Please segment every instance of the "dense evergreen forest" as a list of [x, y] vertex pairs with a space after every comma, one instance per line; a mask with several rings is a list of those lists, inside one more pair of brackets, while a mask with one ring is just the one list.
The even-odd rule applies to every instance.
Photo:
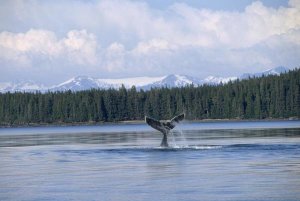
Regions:
[[95, 89], [77, 92], [68, 91], [64, 92], [32, 93], [24, 93], [20, 92], [0, 94], [0, 125], [21, 125], [35, 123], [69, 123], [92, 122], [104, 122], [134, 120], [143, 120], [145, 114], [160, 119], [169, 119], [174, 115], [184, 111], [188, 120], [199, 119], [252, 119], [300, 117], [300, 69], [296, 69], [279, 76], [271, 76], [256, 78], [252, 78], [245, 80], [238, 80], [222, 85], [214, 86], [204, 85], [199, 87], [191, 86], [179, 88], [158, 88], [147, 91], [137, 91], [135, 86], [128, 90], [123, 87], [118, 90], [112, 89], [107, 90]]

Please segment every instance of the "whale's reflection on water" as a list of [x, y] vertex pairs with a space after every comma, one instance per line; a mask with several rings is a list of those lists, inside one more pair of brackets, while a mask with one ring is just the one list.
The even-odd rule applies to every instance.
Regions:
[[174, 139], [169, 139], [170, 148], [159, 147], [162, 138], [159, 132], [149, 130], [143, 131], [138, 129], [134, 131], [86, 132], [59, 132], [60, 133], [41, 131], [24, 134], [20, 133], [10, 134], [1, 133], [0, 138], [0, 200], [163, 200], [300, 200], [300, 128], [255, 129], [227, 129], [193, 130], [173, 131]]

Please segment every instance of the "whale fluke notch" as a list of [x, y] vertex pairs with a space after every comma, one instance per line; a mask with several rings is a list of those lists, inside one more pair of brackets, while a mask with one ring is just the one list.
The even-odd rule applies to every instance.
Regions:
[[184, 119], [185, 115], [184, 113], [181, 114], [174, 117], [170, 120], [160, 120], [160, 121], [150, 117], [146, 116], [145, 115], [145, 120], [147, 124], [151, 126], [153, 128], [159, 131], [163, 134], [163, 138], [161, 143], [161, 147], [168, 147], [167, 136], [169, 133], [169, 131], [175, 127], [177, 123], [178, 123]]

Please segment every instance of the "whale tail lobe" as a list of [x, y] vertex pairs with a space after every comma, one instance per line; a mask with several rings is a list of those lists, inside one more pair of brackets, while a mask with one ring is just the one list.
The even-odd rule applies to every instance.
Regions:
[[153, 128], [159, 131], [163, 134], [163, 138], [161, 144], [162, 147], [168, 147], [167, 136], [167, 135], [171, 129], [173, 129], [176, 125], [177, 124], [184, 119], [185, 115], [184, 113], [181, 114], [174, 117], [170, 120], [160, 120], [160, 121], [150, 117], [146, 116], [145, 115], [145, 120], [147, 124], [151, 126]]

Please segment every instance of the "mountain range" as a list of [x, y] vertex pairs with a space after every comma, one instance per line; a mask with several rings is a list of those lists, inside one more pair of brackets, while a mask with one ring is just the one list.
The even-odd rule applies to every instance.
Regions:
[[164, 76], [158, 77], [134, 77], [130, 78], [108, 79], [102, 79], [85, 76], [78, 76], [70, 79], [62, 83], [52, 86], [48, 87], [44, 85], [36, 83], [33, 81], [9, 82], [4, 82], [0, 83], [0, 93], [20, 91], [31, 92], [39, 91], [43, 92], [50, 91], [64, 91], [68, 90], [75, 91], [79, 91], [86, 90], [94, 88], [107, 89], [112, 88], [119, 89], [123, 84], [125, 88], [130, 88], [134, 86], [138, 89], [148, 90], [152, 88], [169, 87], [169, 88], [176, 87], [181, 87], [192, 84], [196, 86], [203, 85], [203, 84], [216, 85], [221, 83], [225, 83], [239, 79], [247, 79], [253, 77], [258, 77], [272, 75], [279, 75], [289, 71], [289, 69], [281, 66], [275, 68], [253, 74], [246, 73], [238, 77], [223, 77], [209, 76], [204, 79], [199, 79], [191, 76], [183, 75], [172, 74]]

